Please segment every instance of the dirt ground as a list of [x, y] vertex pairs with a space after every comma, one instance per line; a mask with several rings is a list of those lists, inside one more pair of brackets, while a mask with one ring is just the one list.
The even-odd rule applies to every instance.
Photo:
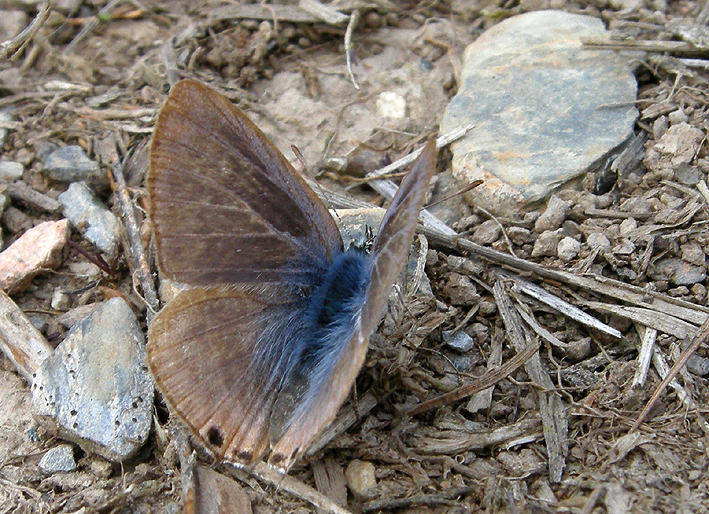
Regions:
[[[643, 56], [638, 71], [640, 119], [635, 131], [647, 133], [646, 157], [624, 176], [612, 177], [610, 191], [595, 196], [602, 174], [590, 175], [558, 194], [570, 203], [564, 226], [582, 242], [578, 259], [565, 263], [556, 256], [534, 256], [535, 221], [546, 205], [531, 205], [526, 213], [496, 218], [505, 233], [485, 246], [529, 263], [527, 267], [496, 261], [495, 255], [454, 249], [432, 236], [424, 255], [433, 295], [413, 294], [389, 315], [372, 341], [367, 361], [357, 381], [357, 400], [346, 402], [342, 415], [358, 412], [322, 450], [298, 463], [290, 473], [297, 483], [271, 482], [245, 471], [229, 471], [248, 498], [235, 512], [292, 512], [316, 511], [298, 484], [310, 486], [351, 512], [555, 512], [592, 513], [709, 512], [707, 380], [701, 373], [706, 344], [700, 345], [694, 365], [680, 374], [676, 389], [668, 388], [639, 431], [629, 431], [661, 379], [653, 366], [644, 385], [633, 387], [640, 345], [648, 330], [620, 295], [643, 294], [698, 314], [689, 334], [679, 338], [679, 330], [657, 331], [656, 353], [672, 366], [708, 313], [706, 279], [688, 286], [675, 283], [658, 264], [670, 257], [705, 268], [709, 198], [687, 176], [694, 170], [704, 182], [709, 169], [704, 142], [680, 171], [651, 152], [659, 138], [677, 118], [706, 135], [708, 66], [693, 66], [681, 59], [707, 59], [709, 36], [694, 26], [704, 6], [697, 1], [550, 1], [354, 2], [342, 12], [362, 12], [349, 49], [345, 47], [346, 24], [288, 18], [290, 11], [265, 8], [265, 19], [241, 18], [238, 2], [79, 2], [60, 2], [27, 46], [0, 62], [0, 108], [11, 108], [14, 120], [2, 156], [25, 165], [23, 182], [54, 199], [68, 187], [43, 174], [42, 158], [48, 147], [79, 144], [106, 174], [93, 187], [120, 216], [109, 172], [113, 163], [131, 153], [125, 172], [146, 243], [151, 229], [144, 217], [147, 147], [157, 112], [175, 78], [190, 77], [212, 84], [240, 105], [289, 157], [289, 145], [297, 145], [324, 186], [379, 206], [385, 202], [358, 178], [433, 138], [447, 101], [455, 94], [463, 49], [485, 29], [512, 15], [551, 8], [599, 16], [627, 42], [653, 41], [665, 44]], [[162, 513], [182, 510], [185, 459], [164, 405], [157, 400], [154, 434], [138, 456], [119, 465], [76, 449], [77, 471], [44, 476], [37, 467], [40, 457], [58, 441], [39, 426], [31, 443], [10, 433], [5, 421], [0, 439], [0, 513]], [[43, 334], [56, 346], [66, 333], [50, 303], [54, 290], [75, 291], [67, 310], [120, 295], [129, 300], [145, 326], [145, 308], [133, 279], [131, 255], [124, 251], [97, 280], [73, 275], [70, 264], [89, 260], [96, 250], [74, 230], [71, 240], [85, 252], [66, 246], [59, 270], [38, 276], [30, 289], [12, 297], [27, 314], [44, 318]], [[502, 315], [506, 298], [515, 314], [524, 308], [561, 347], [542, 337], [540, 367], [521, 366], [497, 381], [493, 392], [476, 407], [466, 398], [442, 401], [423, 414], [406, 415], [414, 406], [465, 385], [515, 356], [514, 331]], [[619, 340], [572, 320], [520, 290], [520, 284], [498, 272], [504, 266], [623, 333]], [[33, 425], [27, 407], [29, 387], [2, 358], [5, 415]], [[457, 199], [441, 213], [458, 232], [471, 236], [490, 217]], [[408, 101], [406, 119], [381, 121], [375, 104], [382, 91], [397, 91]], [[613, 279], [636, 289], [601, 290], [539, 269], [574, 271]], [[473, 347], [464, 354], [445, 345], [443, 331], [462, 330], [473, 337]], [[29, 225], [62, 217], [12, 201]], [[622, 223], [633, 217], [641, 233], [630, 248], [621, 244]], [[563, 437], [556, 463], [560, 480], [550, 474], [548, 438]], [[612, 241], [612, 250], [591, 250], [585, 236], [601, 231]], [[22, 224], [6, 225], [3, 217], [4, 249], [21, 235]], [[552, 434], [539, 412], [562, 417], [560, 432]], [[353, 72], [362, 89], [354, 90], [344, 61], [348, 49], [355, 60]], [[334, 172], [327, 160], [348, 155], [349, 167]], [[439, 185], [443, 185], [451, 155], [441, 152]], [[523, 325], [521, 340], [537, 341], [541, 332]], [[28, 24], [40, 7], [23, 3]], [[432, 70], [424, 82], [414, 68], [423, 64]], [[376, 489], [362, 486], [373, 469]], [[232, 490], [213, 481], [211, 491]], [[540, 369], [551, 385], [539, 384]], [[4, 9], [22, 9], [5, 1]]]

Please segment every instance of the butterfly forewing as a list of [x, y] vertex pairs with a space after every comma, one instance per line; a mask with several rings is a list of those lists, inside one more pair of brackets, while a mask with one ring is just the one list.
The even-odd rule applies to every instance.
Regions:
[[436, 170], [436, 148], [435, 141], [430, 141], [425, 147], [402, 182], [380, 226], [371, 254], [370, 280], [361, 314], [362, 332], [368, 335], [374, 331], [384, 314], [389, 293], [396, 278], [405, 265], [419, 216], [430, 181]]
[[183, 291], [161, 311], [154, 321], [149, 331], [148, 361], [159, 388], [172, 408], [217, 456], [239, 464], [248, 464], [268, 450], [268, 426], [270, 413], [283, 377], [298, 350], [298, 341], [302, 339], [302, 322], [305, 303], [297, 289], [268, 285], [259, 287], [229, 287], [201, 288]]
[[175, 85], [159, 115], [151, 149], [151, 161], [147, 184], [161, 270], [167, 277], [187, 284], [204, 286], [240, 282], [288, 282], [309, 286], [342, 249], [342, 241], [332, 218], [325, 207], [277, 149], [245, 115], [222, 95], [195, 81], [185, 80]]

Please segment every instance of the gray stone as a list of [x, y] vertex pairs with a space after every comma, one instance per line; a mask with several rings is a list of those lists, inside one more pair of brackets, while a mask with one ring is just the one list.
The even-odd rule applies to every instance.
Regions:
[[48, 474], [52, 474], [58, 472], [70, 472], [75, 470], [77, 466], [74, 458], [73, 447], [68, 444], [61, 444], [47, 451], [41, 459], [38, 466], [43, 473]]
[[577, 257], [581, 249], [581, 244], [575, 239], [571, 237], [565, 237], [560, 240], [557, 246], [557, 254], [560, 259], [567, 262], [571, 261]]
[[545, 231], [559, 229], [566, 218], [568, 207], [567, 203], [563, 200], [555, 195], [552, 195], [547, 202], [547, 207], [544, 213], [539, 217], [535, 223], [535, 231], [540, 233]]
[[67, 191], [57, 197], [63, 206], [64, 215], [83, 235], [88, 240], [103, 252], [113, 257], [117, 254], [121, 233], [120, 223], [116, 216], [96, 199], [86, 184], [82, 182], [77, 182], [70, 185]]
[[706, 278], [706, 268], [703, 266], [694, 266], [680, 259], [674, 258], [667, 258], [655, 263], [654, 270], [650, 273], [650, 277], [654, 280], [669, 280], [674, 284], [680, 286], [685, 286], [694, 284], [699, 282], [703, 282]]
[[461, 88], [448, 107], [440, 127], [441, 134], [472, 123], [475, 127], [462, 139], [453, 144], [453, 173], [462, 185], [482, 178], [485, 183], [465, 194], [471, 204], [483, 206], [499, 214], [514, 210], [527, 202], [543, 198], [556, 186], [587, 171], [591, 166], [633, 135], [633, 128], [638, 115], [635, 105], [637, 86], [628, 56], [582, 48], [581, 37], [608, 38], [608, 32], [599, 18], [556, 11], [536, 11], [509, 18], [487, 31], [466, 49]]
[[97, 172], [99, 168], [98, 164], [89, 158], [81, 147], [76, 145], [59, 148], [50, 153], [46, 158], [44, 165], [44, 170], [52, 179], [64, 182], [73, 182], [84, 181], [88, 179], [90, 175]]
[[65, 339], [38, 369], [32, 385], [32, 405], [38, 419], [63, 438], [75, 442], [87, 451], [96, 453], [112, 461], [123, 461], [136, 453], [147, 439], [150, 432], [154, 385], [145, 362], [145, 350], [143, 334], [135, 316], [126, 302], [120, 298], [114, 298], [105, 303], [72, 329]]
[[449, 330], [443, 331], [442, 336], [443, 342], [450, 348], [460, 352], [469, 352], [474, 346], [475, 342], [473, 338], [462, 330], [455, 331], [455, 332]]
[[13, 182], [22, 178], [24, 171], [24, 167], [21, 163], [14, 161], [0, 161], [0, 180], [7, 182]]

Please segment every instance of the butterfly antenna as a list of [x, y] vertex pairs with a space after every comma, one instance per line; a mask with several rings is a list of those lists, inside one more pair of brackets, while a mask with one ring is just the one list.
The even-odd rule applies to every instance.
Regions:
[[[319, 193], [320, 197], [329, 209], [332, 210], [334, 216], [338, 221], [342, 231], [347, 235], [352, 245], [355, 240], [354, 236], [350, 232], [336, 210], [330, 206], [326, 195], [323, 189], [317, 180], [312, 180]], [[308, 168], [304, 158], [301, 152], [295, 145], [291, 145], [291, 149], [308, 177], [310, 175], [307, 172]], [[367, 240], [364, 246], [367, 251], [371, 248], [372, 244], [369, 242], [373, 240], [370, 227], [366, 227], [369, 231], [367, 234]]]

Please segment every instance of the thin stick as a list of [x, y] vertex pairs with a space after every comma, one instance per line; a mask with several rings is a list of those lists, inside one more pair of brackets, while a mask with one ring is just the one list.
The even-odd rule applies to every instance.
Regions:
[[135, 217], [133, 204], [128, 192], [123, 172], [123, 163], [115, 162], [111, 168], [112, 174], [117, 185], [119, 203], [123, 216], [123, 220], [128, 235], [130, 252], [133, 258], [137, 278], [142, 290], [147, 307], [146, 317], [149, 325], [159, 309], [159, 304], [154, 283], [150, 271], [145, 251]]
[[28, 26], [13, 38], [0, 44], [0, 59], [6, 59], [10, 56], [10, 60], [14, 62], [18, 57], [23, 49], [27, 46], [37, 32], [43, 25], [48, 18], [50, 11], [50, 4], [49, 0], [44, 0], [37, 15]]
[[406, 416], [412, 416], [439, 406], [453, 402], [472, 395], [493, 386], [523, 365], [539, 351], [539, 340], [535, 343], [527, 346], [523, 351], [518, 353], [508, 362], [501, 367], [490, 370], [470, 384], [465, 385], [443, 395], [420, 404], [406, 412]]
[[352, 46], [352, 35], [360, 19], [360, 13], [358, 10], [354, 10], [349, 17], [349, 22], [345, 33], [344, 42], [347, 68], [351, 81], [355, 89], [359, 91], [360, 89], [356, 81], [352, 68], [352, 60], [351, 56], [353, 51]]

